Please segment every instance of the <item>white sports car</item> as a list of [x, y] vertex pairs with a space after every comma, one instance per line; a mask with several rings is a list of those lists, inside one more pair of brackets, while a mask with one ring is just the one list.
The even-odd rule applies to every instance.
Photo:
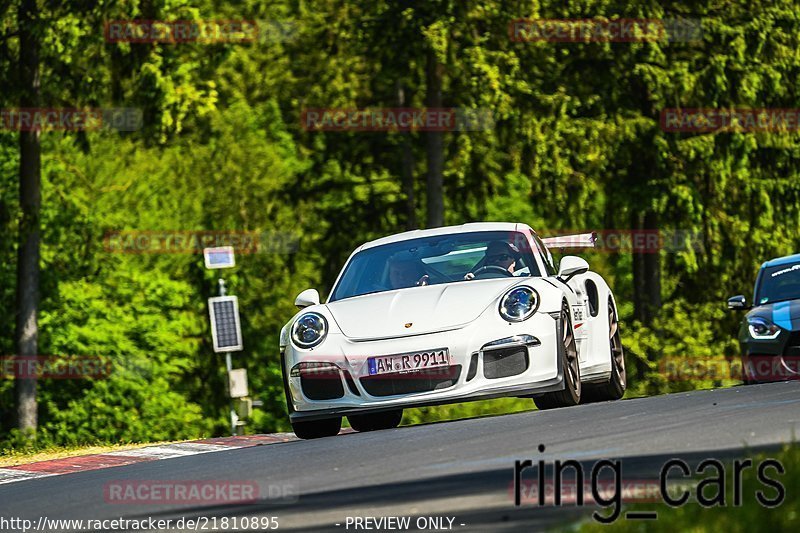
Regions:
[[327, 302], [321, 303], [316, 289], [303, 290], [294, 303], [301, 309], [281, 330], [280, 349], [287, 403], [292, 427], [299, 438], [315, 438], [338, 434], [344, 415], [357, 432], [398, 427], [405, 408], [501, 397], [531, 397], [539, 409], [577, 405], [580, 401], [614, 400], [623, 396], [627, 383], [614, 296], [606, 283], [581, 257], [563, 256], [557, 271], [549, 248], [594, 246], [594, 234], [542, 239], [525, 223], [473, 223], [458, 226], [412, 231], [367, 242], [354, 251], [337, 278]]

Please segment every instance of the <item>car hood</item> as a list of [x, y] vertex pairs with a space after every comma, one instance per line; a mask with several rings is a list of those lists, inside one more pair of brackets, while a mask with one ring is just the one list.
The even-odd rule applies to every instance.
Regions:
[[753, 308], [747, 314], [747, 318], [758, 316], [770, 321], [786, 330], [800, 330], [800, 300], [796, 299], [794, 300], [782, 301], [758, 306]]
[[354, 297], [325, 304], [344, 335], [354, 340], [370, 340], [415, 335], [457, 329], [474, 321], [506, 291], [513, 286], [532, 279], [515, 277], [498, 279], [478, 280], [409, 288]]

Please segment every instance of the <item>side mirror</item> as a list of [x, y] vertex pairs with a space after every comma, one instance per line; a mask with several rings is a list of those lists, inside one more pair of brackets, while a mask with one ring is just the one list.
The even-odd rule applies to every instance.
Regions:
[[746, 300], [745, 296], [741, 295], [737, 295], [732, 297], [727, 300], [727, 305], [728, 309], [739, 310], [737, 309], [742, 309], [746, 308]]
[[320, 295], [316, 289], [311, 288], [303, 291], [298, 295], [295, 301], [295, 306], [301, 309], [311, 306], [320, 304]]
[[589, 265], [587, 261], [582, 258], [575, 256], [564, 256], [559, 263], [559, 270], [558, 277], [565, 282], [572, 278], [573, 276], [587, 272], [589, 269]]

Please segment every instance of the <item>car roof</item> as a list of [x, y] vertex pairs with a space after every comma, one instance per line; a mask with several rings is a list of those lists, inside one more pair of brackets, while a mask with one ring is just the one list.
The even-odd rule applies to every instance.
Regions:
[[480, 222], [478, 223], [470, 223], [459, 225], [442, 227], [420, 230], [414, 230], [384, 237], [368, 242], [359, 247], [356, 251], [360, 251], [365, 249], [396, 242], [425, 237], [451, 234], [464, 233], [483, 231], [519, 231], [530, 228], [525, 224], [506, 222]]
[[784, 265], [800, 261], [800, 254], [793, 254], [795, 255], [790, 255], [772, 259], [763, 263], [761, 268], [771, 267]]

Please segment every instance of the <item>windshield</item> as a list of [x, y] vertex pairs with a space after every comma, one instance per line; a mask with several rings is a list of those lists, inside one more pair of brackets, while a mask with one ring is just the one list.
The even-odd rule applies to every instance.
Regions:
[[756, 302], [760, 305], [781, 300], [800, 299], [800, 262], [789, 264], [765, 268], [762, 273], [757, 291]]
[[372, 293], [430, 285], [493, 278], [541, 275], [525, 236], [519, 232], [497, 231], [462, 233], [412, 239], [370, 248], [357, 253], [348, 264], [333, 292], [330, 301]]

